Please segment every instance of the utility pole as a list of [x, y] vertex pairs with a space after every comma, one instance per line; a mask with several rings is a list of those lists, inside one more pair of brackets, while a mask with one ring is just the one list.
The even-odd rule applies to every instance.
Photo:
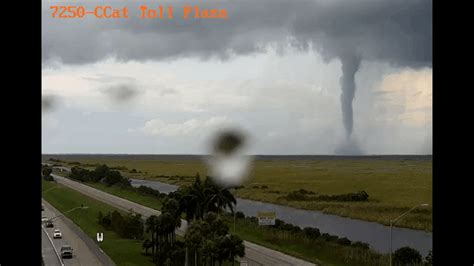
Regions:
[[236, 212], [234, 212], [234, 234], [237, 232], [235, 231], [236, 229]]
[[402, 214], [396, 218], [392, 220], [390, 220], [390, 253], [389, 258], [390, 260], [389, 265], [392, 266], [392, 228], [395, 222], [396, 222], [410, 212], [419, 207], [426, 207], [430, 205], [428, 204], [424, 203], [426, 204], [422, 204], [415, 206]]

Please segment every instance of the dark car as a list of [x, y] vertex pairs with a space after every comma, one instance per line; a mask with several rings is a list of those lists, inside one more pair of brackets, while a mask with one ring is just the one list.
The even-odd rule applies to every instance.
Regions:
[[44, 205], [42, 205], [41, 210], [44, 211]]
[[72, 247], [71, 247], [68, 245], [64, 245], [61, 247], [60, 254], [61, 252], [61, 257], [64, 258], [72, 258], [73, 256], [73, 251]]
[[48, 220], [46, 223], [46, 227], [54, 227], [53, 223], [51, 222], [53, 221]]

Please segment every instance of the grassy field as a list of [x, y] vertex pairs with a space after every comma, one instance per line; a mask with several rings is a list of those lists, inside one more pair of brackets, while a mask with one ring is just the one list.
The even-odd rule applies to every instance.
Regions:
[[[254, 163], [252, 172], [244, 183], [243, 188], [235, 191], [237, 197], [274, 203], [304, 209], [321, 211], [342, 216], [388, 224], [390, 219], [396, 217], [407, 209], [419, 204], [428, 203], [430, 207], [415, 210], [398, 222], [396, 226], [432, 231], [432, 162], [431, 157], [415, 157], [399, 156], [397, 157], [369, 157], [337, 159], [333, 158], [309, 159], [294, 159], [289, 158], [279, 160], [269, 159], [259, 159]], [[101, 163], [116, 167], [121, 166], [130, 169], [135, 169], [142, 173], [132, 174], [125, 170], [121, 172], [126, 176], [134, 178], [155, 179], [163, 182], [180, 185], [189, 184], [194, 178], [158, 177], [159, 175], [170, 176], [194, 176], [198, 171], [203, 177], [208, 171], [205, 163], [197, 158], [181, 159], [175, 156], [171, 158], [146, 156], [68, 156], [48, 156], [58, 159], [92, 164]], [[310, 201], [289, 201], [284, 198], [288, 193], [300, 189], [305, 189], [321, 194], [331, 195], [347, 193], [365, 190], [369, 196], [369, 202], [332, 202]], [[268, 187], [262, 190], [261, 186]]]
[[[142, 242], [137, 240], [132, 240], [120, 238], [114, 231], [105, 230], [97, 223], [97, 219], [99, 211], [103, 213], [116, 210], [123, 214], [123, 212], [99, 201], [93, 199], [73, 190], [53, 182], [42, 181], [43, 198], [60, 211], [64, 212], [83, 204], [89, 208], [85, 210], [79, 210], [64, 214], [84, 231], [90, 238], [95, 239], [97, 232], [102, 231], [106, 237], [107, 241], [102, 242], [100, 245], [106, 254], [118, 265], [128, 266], [137, 265], [154, 265], [149, 257], [141, 255], [142, 250], [141, 246]], [[59, 188], [49, 189], [54, 186]]]

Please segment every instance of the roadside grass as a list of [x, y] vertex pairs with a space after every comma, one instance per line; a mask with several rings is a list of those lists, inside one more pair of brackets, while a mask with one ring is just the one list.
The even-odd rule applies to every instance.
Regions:
[[[63, 213], [81, 205], [88, 206], [89, 209], [73, 211], [64, 215], [70, 219], [86, 233], [90, 238], [95, 239], [97, 232], [104, 232], [104, 241], [100, 243], [101, 249], [118, 265], [122, 266], [145, 265], [154, 265], [149, 257], [142, 255], [142, 240], [133, 240], [120, 238], [114, 231], [106, 230], [97, 223], [97, 219], [99, 211], [103, 213], [111, 212], [116, 210], [123, 214], [124, 212], [113, 207], [84, 195], [74, 190], [53, 182], [49, 182], [42, 180], [42, 191], [46, 191], [43, 195], [44, 199], [57, 209]], [[57, 188], [51, 189], [54, 186], [58, 186]]]
[[101, 183], [96, 183], [88, 182], [83, 184], [85, 184], [113, 195], [123, 198], [127, 199], [136, 203], [155, 209], [160, 210], [161, 208], [161, 203], [160, 199], [147, 195], [143, 195], [139, 194], [134, 191], [121, 188], [114, 186], [108, 186]]
[[[257, 160], [254, 164], [250, 175], [244, 183], [243, 188], [233, 191], [236, 197], [284, 205], [302, 209], [322, 211], [326, 213], [375, 222], [387, 225], [391, 219], [412, 207], [419, 204], [426, 203], [430, 204], [429, 208], [419, 209], [408, 215], [398, 222], [396, 226], [429, 231], [432, 231], [432, 160], [411, 158], [407, 159], [380, 159], [362, 158], [356, 159], [282, 160]], [[120, 170], [123, 175], [132, 178], [151, 179], [175, 185], [187, 185], [193, 182], [193, 176], [198, 172], [204, 177], [208, 172], [206, 165], [203, 161], [196, 159], [192, 160], [164, 159], [141, 159], [133, 155], [117, 158], [113, 156], [89, 156], [59, 155], [50, 157], [90, 164], [106, 164], [112, 167], [125, 167], [129, 170]], [[349, 193], [363, 190], [367, 192], [369, 196], [369, 202], [328, 202], [306, 201], [288, 201], [281, 198], [292, 191], [298, 190], [303, 188], [321, 194], [329, 195]], [[130, 169], [135, 169], [142, 173], [130, 173]], [[176, 176], [190, 176], [186, 178], [177, 178]], [[171, 177], [157, 177], [161, 175]], [[268, 187], [263, 190], [262, 185]]]

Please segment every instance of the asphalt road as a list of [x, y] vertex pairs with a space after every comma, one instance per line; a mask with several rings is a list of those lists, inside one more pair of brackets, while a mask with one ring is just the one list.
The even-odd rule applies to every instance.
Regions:
[[[53, 174], [53, 176], [57, 182], [73, 189], [95, 199], [106, 203], [117, 208], [127, 211], [131, 210], [142, 215], [145, 219], [146, 218], [152, 215], [160, 215], [159, 211], [113, 195], [69, 179]], [[247, 263], [248, 266], [261, 265], [270, 265], [274, 266], [293, 265], [304, 266], [315, 265], [315, 264], [308, 262], [256, 244], [246, 241], [244, 241], [246, 256], [240, 260]], [[182, 225], [177, 231], [177, 235], [183, 235], [187, 227], [187, 223], [183, 220]]]
[[62, 266], [61, 261], [56, 253], [55, 247], [54, 247], [53, 243], [54, 243], [52, 238], [50, 239], [49, 239], [47, 234], [45, 228], [42, 227], [42, 255], [44, 262], [46, 266]]
[[[51, 242], [52, 241], [57, 252], [60, 252], [61, 246], [64, 245], [70, 245], [73, 249], [73, 258], [69, 259], [63, 259], [62, 261], [66, 266], [73, 265], [93, 266], [98, 265], [115, 265], [107, 255], [101, 251], [97, 244], [91, 239], [79, 228], [71, 221], [67, 218], [61, 215], [53, 220], [54, 228], [47, 228], [42, 225], [43, 229], [42, 250], [45, 261], [45, 265], [61, 265], [52, 247]], [[41, 215], [50, 218], [55, 217], [61, 213], [47, 202], [43, 199], [44, 210]], [[53, 239], [53, 233], [54, 229], [59, 229], [62, 234], [62, 239]], [[84, 210], [76, 210], [80, 212]]]

